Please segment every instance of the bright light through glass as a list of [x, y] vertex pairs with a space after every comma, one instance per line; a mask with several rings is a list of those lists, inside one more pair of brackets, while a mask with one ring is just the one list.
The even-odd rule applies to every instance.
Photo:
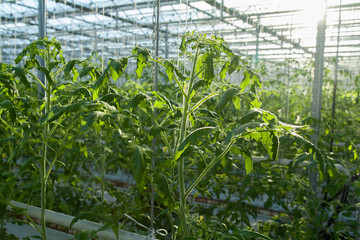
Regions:
[[299, 9], [303, 9], [302, 13], [301, 13], [303, 20], [304, 23], [312, 26], [316, 26], [319, 21], [324, 17], [326, 9], [326, 5], [325, 0], [303, 0], [301, 1], [293, 1], [298, 3], [299, 5]]

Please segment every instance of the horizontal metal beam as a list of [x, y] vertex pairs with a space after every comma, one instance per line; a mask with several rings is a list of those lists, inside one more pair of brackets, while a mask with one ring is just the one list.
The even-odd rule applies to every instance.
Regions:
[[[105, 11], [105, 8], [96, 8], [95, 11], [98, 14], [111, 18], [115, 20], [119, 20], [125, 23], [129, 23], [136, 26], [153, 30], [153, 26], [150, 24], [143, 24], [130, 19], [128, 19], [114, 15], [113, 15], [108, 12], [108, 7]], [[75, 4], [75, 2], [72, 3], [67, 1], [68, 0], [55, 0], [55, 2], [64, 4], [71, 7], [75, 8], [82, 11], [83, 12], [89, 12], [94, 13], [93, 9], [89, 7], [78, 4]], [[166, 31], [160, 29], [160, 32], [165, 33], [166, 33]], [[111, 9], [113, 8], [112, 6]]]
[[303, 47], [298, 43], [294, 42], [286, 37], [277, 33], [277, 32], [267, 26], [265, 26], [259, 23], [254, 21], [251, 17], [245, 14], [240, 13], [239, 11], [233, 8], [226, 7], [225, 5], [222, 6], [219, 2], [211, 0], [205, 0], [205, 2], [219, 10], [221, 10], [225, 12], [230, 15], [234, 16], [246, 23], [247, 23], [256, 29], [259, 28], [264, 32], [269, 34], [277, 38], [281, 41], [291, 44], [294, 47], [302, 50], [305, 52], [313, 55], [314, 53], [307, 48]]

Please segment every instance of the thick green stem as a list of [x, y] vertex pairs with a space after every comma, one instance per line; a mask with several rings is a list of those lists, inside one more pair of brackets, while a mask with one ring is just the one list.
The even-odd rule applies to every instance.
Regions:
[[[179, 188], [180, 202], [179, 216], [180, 218], [182, 231], [184, 236], [182, 237], [189, 236], [190, 232], [186, 220], [186, 199], [185, 190], [184, 167], [184, 158], [180, 158], [178, 165]], [[196, 77], [196, 64], [199, 52], [199, 48], [195, 54], [191, 76], [186, 95], [183, 96], [183, 110], [180, 129], [180, 135], [179, 144], [185, 139], [189, 105], [191, 100], [191, 92], [192, 86]]]
[[101, 193], [101, 198], [103, 205], [105, 201], [105, 158], [102, 154], [101, 159], [101, 182], [102, 186]]
[[[47, 240], [46, 233], [46, 221], [45, 217], [46, 203], [46, 193], [47, 171], [46, 167], [47, 163], [47, 148], [48, 136], [50, 128], [49, 127], [49, 123], [45, 123], [44, 126], [43, 134], [42, 153], [40, 165], [41, 188], [41, 220], [40, 218], [41, 224], [41, 235], [43, 240]], [[51, 105], [51, 87], [50, 83], [46, 81], [45, 86], [46, 87], [45, 94], [45, 110], [44, 114], [46, 115], [50, 111]], [[46, 65], [47, 66], [48, 59], [45, 59]]]
[[193, 67], [192, 71], [189, 85], [187, 91], [186, 95], [183, 96], [183, 112], [181, 122], [180, 137], [179, 144], [185, 139], [186, 131], [186, 127], [188, 115], [188, 110], [191, 98], [190, 100], [190, 98], [192, 86], [196, 77], [196, 64], [198, 56], [199, 50], [197, 50], [197, 51], [194, 58]]
[[46, 125], [44, 128], [44, 137], [42, 147], [42, 156], [40, 164], [40, 168], [41, 186], [41, 220], [40, 218], [41, 224], [41, 235], [43, 240], [46, 240], [46, 221], [45, 217], [46, 201], [46, 153], [47, 144], [45, 143], [46, 139], [47, 129], [46, 131], [47, 127]]

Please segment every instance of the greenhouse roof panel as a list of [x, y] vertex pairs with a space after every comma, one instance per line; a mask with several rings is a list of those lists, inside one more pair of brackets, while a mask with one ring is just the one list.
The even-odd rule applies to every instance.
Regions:
[[[254, 0], [235, 1], [231, 0], [160, 0], [160, 30], [161, 48], [166, 48], [165, 39], [174, 46], [180, 42], [180, 37], [186, 32], [195, 30], [202, 33], [217, 34], [223, 37], [235, 47], [239, 46], [242, 50], [246, 47], [250, 48], [246, 52], [251, 57], [255, 57], [253, 52], [258, 44], [258, 49], [263, 56], [282, 54], [281, 49], [286, 48], [303, 55], [313, 55], [316, 45], [317, 22], [322, 15], [324, 8], [318, 1], [307, 0], [299, 1], [277, 0], [272, 1]], [[113, 44], [119, 43], [119, 48], [124, 47], [123, 42], [127, 46], [139, 44], [153, 48], [155, 2], [151, 0], [47, 0], [47, 32], [50, 37], [56, 36], [67, 44], [71, 41], [73, 45], [89, 44], [93, 41], [104, 42], [103, 46], [112, 45], [111, 49], [116, 49]], [[38, 19], [38, 0], [18, 0], [16, 1], [0, 1], [0, 29], [1, 39], [18, 39], [15, 50], [5, 46], [1, 51], [6, 52], [19, 51], [21, 42], [25, 43], [32, 39], [36, 38]], [[356, 0], [342, 0], [341, 13], [340, 43], [344, 46], [339, 49], [341, 54], [347, 52], [352, 48], [355, 54], [360, 55], [357, 45], [359, 40], [360, 24], [360, 3]], [[337, 40], [339, 14], [340, 8], [338, 0], [328, 0], [326, 39], [329, 48], [325, 48], [325, 52], [332, 52]], [[176, 54], [177, 48], [170, 53]], [[111, 50], [107, 50], [107, 54], [111, 54]], [[160, 49], [163, 54], [165, 49]], [[9, 59], [3, 54], [4, 58]]]

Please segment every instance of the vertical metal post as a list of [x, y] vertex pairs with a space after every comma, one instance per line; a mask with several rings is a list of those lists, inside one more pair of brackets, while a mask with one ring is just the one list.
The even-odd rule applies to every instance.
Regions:
[[255, 65], [256, 67], [258, 63], [258, 59], [259, 45], [259, 41], [260, 25], [260, 17], [258, 14], [258, 22], [256, 26], [256, 48], [255, 61]]
[[312, 117], [314, 120], [313, 127], [315, 131], [314, 135], [312, 137], [312, 142], [316, 145], [318, 141], [319, 127], [319, 122], [321, 118], [322, 88], [323, 81], [324, 63], [325, 36], [326, 30], [326, 13], [323, 18], [318, 22], [317, 28], [316, 49], [315, 55], [314, 78], [312, 96]]
[[[3, 62], [2, 57], [2, 46], [0, 45], [0, 62]], [[0, 43], [2, 42], [1, 35], [0, 36]], [[0, 0], [0, 1], [1, 1], [2, 0]]]
[[[155, 57], [157, 58], [159, 55], [159, 32], [160, 24], [159, 20], [160, 14], [160, 0], [157, 0], [156, 9], [156, 32], [155, 49]], [[158, 63], [156, 63], [155, 66], [155, 70], [154, 87], [154, 91], [157, 91], [158, 89]]]
[[38, 28], [39, 32], [39, 36], [38, 34], [39, 39], [44, 38], [46, 35], [46, 4], [47, 0], [39, 0], [39, 5], [38, 14], [39, 24]]
[[[46, 4], [47, 0], [39, 0], [38, 3], [38, 39], [43, 39], [46, 35]], [[39, 73], [39, 78], [45, 86], [47, 85], [44, 73], [40, 72]], [[45, 59], [41, 58], [40, 57], [39, 61], [42, 66], [45, 66]], [[41, 88], [41, 86], [39, 86], [39, 92], [44, 92]]]
[[224, 11], [224, 0], [221, 0], [220, 13], [220, 20], [223, 21], [224, 19], [224, 13], [223, 15]]
[[169, 54], [168, 42], [168, 38], [169, 36], [168, 37], [169, 33], [168, 30], [168, 26], [166, 26], [166, 30], [165, 41], [165, 59], [167, 59]]
[[[322, 87], [323, 83], [324, 63], [325, 38], [326, 30], [326, 10], [324, 15], [319, 21], [317, 27], [316, 48], [315, 57], [314, 76], [312, 96], [312, 111], [311, 115], [313, 120], [312, 126], [314, 130], [314, 133], [311, 138], [311, 142], [317, 146], [320, 127], [321, 114], [322, 100]], [[315, 192], [317, 184], [317, 178], [318, 174], [313, 171], [310, 175], [310, 185]]]
[[94, 35], [92, 41], [92, 55], [97, 49], [97, 32], [95, 28], [93, 34], [94, 32]]

